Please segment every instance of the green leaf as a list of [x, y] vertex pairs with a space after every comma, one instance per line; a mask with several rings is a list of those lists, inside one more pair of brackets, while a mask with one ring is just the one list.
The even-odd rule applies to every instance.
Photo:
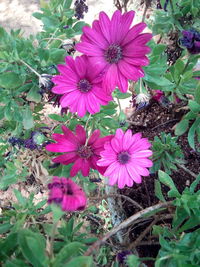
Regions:
[[170, 197], [180, 197], [180, 194], [177, 189], [171, 177], [166, 173], [160, 170], [158, 172], [159, 179], [160, 181], [161, 182], [166, 185], [171, 189], [168, 193], [168, 196], [170, 193]]
[[189, 100], [189, 106], [192, 112], [195, 113], [199, 113], [200, 111], [200, 103], [199, 105], [196, 101], [192, 100]]
[[128, 255], [126, 262], [129, 267], [134, 267], [132, 266], [136, 267], [139, 267], [141, 265], [140, 258], [135, 255]]
[[163, 195], [160, 182], [157, 180], [155, 180], [155, 194], [158, 199], [164, 202], [166, 201]]
[[200, 128], [200, 117], [198, 118], [197, 118], [191, 127], [188, 133], [188, 141], [190, 146], [195, 150], [195, 132], [198, 128], [199, 126]]
[[93, 261], [91, 256], [81, 256], [77, 257], [73, 259], [68, 263], [64, 266], [67, 267], [73, 267], [71, 266], [76, 267], [93, 267], [94, 265], [93, 266]]
[[34, 127], [34, 122], [31, 110], [30, 109], [28, 105], [25, 110], [23, 112], [23, 125], [26, 130], [28, 130]]
[[37, 103], [41, 102], [41, 95], [38, 93], [39, 89], [37, 86], [33, 86], [29, 92], [28, 93], [26, 98], [28, 101], [32, 101]]
[[130, 97], [132, 95], [129, 93], [124, 93], [120, 92], [118, 89], [114, 91], [113, 96], [119, 99], [125, 99]]
[[176, 126], [175, 130], [175, 134], [179, 136], [185, 133], [187, 130], [189, 126], [189, 120], [185, 119], [181, 120]]
[[26, 203], [26, 198], [22, 196], [21, 192], [16, 189], [14, 189], [14, 193], [19, 203], [24, 206]]
[[64, 61], [64, 56], [66, 51], [64, 49], [52, 48], [50, 52], [50, 56], [48, 62], [52, 64], [56, 64], [60, 63]]
[[[65, 263], [75, 257], [80, 255], [80, 253], [84, 246], [82, 243], [78, 242], [72, 242], [69, 244], [67, 244], [58, 252], [54, 261], [53, 264], [54, 267], [67, 266], [69, 266]], [[70, 265], [72, 266], [74, 267], [74, 265]]]
[[87, 24], [85, 22], [81, 21], [80, 21], [76, 23], [73, 27], [74, 32], [77, 34], [81, 34], [82, 32], [82, 28]]
[[45, 252], [45, 248], [46, 246], [44, 237], [41, 234], [33, 232], [32, 231], [27, 229], [22, 229], [24, 230], [20, 230], [18, 236], [18, 243], [21, 249], [23, 256], [35, 267], [44, 267], [48, 266], [47, 262], [47, 258]]
[[51, 209], [53, 213], [53, 221], [55, 222], [59, 221], [64, 214], [65, 214], [61, 209], [60, 207], [54, 204], [52, 204], [51, 207]]
[[195, 92], [195, 96], [194, 94], [195, 98], [195, 100], [199, 105], [200, 103], [200, 84], [199, 84], [196, 89]]
[[3, 223], [5, 224], [0, 224], [0, 234], [2, 234], [8, 232], [11, 227], [12, 229], [12, 225], [9, 223]]
[[13, 72], [8, 72], [0, 74], [0, 86], [7, 89], [11, 89], [19, 87], [23, 82], [19, 75], [20, 74], [17, 74]]
[[49, 114], [48, 117], [56, 121], [63, 122], [67, 120], [60, 115], [56, 114]]

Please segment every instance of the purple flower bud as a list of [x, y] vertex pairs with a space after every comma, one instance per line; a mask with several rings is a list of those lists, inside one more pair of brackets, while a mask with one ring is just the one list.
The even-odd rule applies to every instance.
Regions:
[[79, 20], [84, 18], [84, 13], [87, 13], [88, 11], [88, 7], [85, 3], [86, 0], [76, 0], [74, 4], [75, 8], [75, 17]]

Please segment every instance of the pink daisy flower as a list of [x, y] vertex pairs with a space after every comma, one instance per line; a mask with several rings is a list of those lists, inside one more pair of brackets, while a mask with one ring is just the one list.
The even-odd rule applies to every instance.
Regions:
[[77, 112], [80, 117], [83, 117], [87, 111], [92, 114], [94, 114], [100, 111], [100, 105], [107, 105], [110, 100], [112, 100], [112, 97], [102, 90], [99, 76], [99, 72], [89, 63], [87, 57], [85, 56], [76, 57], [74, 61], [73, 57], [67, 56], [65, 60], [67, 65], [58, 65], [57, 67], [61, 74], [57, 75], [52, 78], [53, 83], [57, 85], [52, 89], [52, 93], [64, 95], [60, 98], [60, 103], [63, 108], [69, 107], [71, 112], [73, 113]]
[[148, 176], [149, 172], [147, 168], [152, 166], [152, 161], [147, 158], [152, 155], [152, 151], [148, 149], [151, 145], [146, 138], [141, 138], [141, 134], [139, 133], [132, 135], [131, 130], [128, 130], [124, 133], [121, 129], [117, 129], [115, 136], [109, 142], [104, 145], [104, 150], [100, 153], [101, 159], [96, 163], [100, 166], [108, 167], [103, 175], [109, 177], [109, 184], [112, 185], [118, 183], [118, 187], [121, 189], [126, 185], [130, 187], [132, 186], [134, 182], [139, 183], [143, 182], [141, 176]]
[[126, 92], [128, 88], [128, 80], [137, 81], [140, 77], [144, 77], [144, 73], [141, 67], [149, 64], [149, 60], [145, 55], [150, 52], [150, 48], [145, 44], [152, 38], [152, 34], [148, 33], [139, 34], [146, 28], [146, 23], [139, 23], [132, 27], [131, 26], [135, 13], [134, 11], [127, 12], [122, 15], [120, 11], [118, 10], [114, 12], [111, 21], [105, 12], [100, 12], [99, 19], [94, 21], [91, 28], [87, 26], [83, 27], [83, 34], [81, 38], [81, 43], [76, 45], [76, 49], [89, 57], [91, 63], [96, 64], [99, 70], [103, 72], [103, 87], [107, 89], [108, 92], [112, 92], [116, 86], [123, 92]]
[[105, 142], [110, 140], [113, 136], [107, 136], [100, 139], [100, 130], [95, 130], [86, 142], [87, 137], [85, 130], [81, 125], [77, 125], [75, 134], [66, 127], [62, 125], [62, 130], [64, 134], [60, 134], [54, 133], [52, 137], [57, 143], [48, 144], [46, 147], [47, 150], [53, 152], [58, 152], [65, 153], [51, 160], [56, 163], [60, 163], [66, 165], [73, 163], [75, 164], [71, 167], [70, 176], [75, 176], [80, 170], [83, 176], [88, 176], [89, 174], [90, 168], [97, 170], [101, 173], [105, 173], [104, 172], [106, 168], [97, 166], [96, 162], [100, 159], [100, 153], [103, 149]]
[[53, 179], [52, 183], [48, 184], [49, 191], [50, 189], [48, 203], [54, 203], [60, 205], [63, 211], [75, 211], [80, 210], [78, 211], [85, 209], [87, 201], [87, 199], [85, 193], [80, 186], [79, 186], [74, 182], [71, 179], [63, 177], [61, 178], [57, 177], [53, 177]]

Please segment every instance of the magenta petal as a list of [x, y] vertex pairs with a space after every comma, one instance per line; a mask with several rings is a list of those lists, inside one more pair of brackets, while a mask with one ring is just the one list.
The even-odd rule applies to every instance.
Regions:
[[95, 142], [100, 136], [100, 130], [95, 130], [92, 134], [90, 138], [89, 137], [88, 145], [92, 145], [94, 142], [95, 144]]
[[74, 84], [70, 85], [60, 86], [56, 86], [52, 88], [52, 92], [56, 94], [63, 94], [67, 92], [70, 92], [76, 90], [76, 88]]
[[141, 183], [142, 182], [142, 178], [141, 177], [135, 169], [133, 165], [129, 163], [130, 164], [126, 164], [126, 168], [130, 176], [133, 180], [134, 181], [137, 183]]
[[117, 85], [119, 89], [122, 93], [126, 93], [128, 89], [128, 80], [123, 76], [119, 70], [118, 71], [118, 80]]
[[88, 56], [103, 56], [103, 50], [102, 50], [96, 45], [91, 44], [86, 42], [82, 42], [77, 44], [76, 43], [76, 47], [75, 45], [76, 50], [83, 53]]
[[124, 57], [123, 60], [127, 63], [132, 64], [130, 65], [141, 66], [145, 66], [149, 64], [149, 59], [145, 56], [136, 58], [132, 57]]
[[120, 169], [120, 164], [117, 162], [113, 162], [113, 163], [109, 165], [105, 173], [104, 172], [104, 176], [109, 177], [113, 175], [111, 174], [118, 172], [119, 167]]
[[77, 56], [75, 59], [75, 65], [76, 71], [80, 78], [83, 79], [85, 77], [86, 71], [87, 67], [86, 69], [86, 63], [85, 65], [86, 60], [83, 56], [81, 57]]
[[120, 38], [122, 41], [127, 34], [134, 18], [135, 14], [135, 12], [134, 11], [130, 11], [125, 13], [122, 15], [121, 21], [120, 34], [121, 38]]
[[118, 42], [119, 38], [121, 37], [119, 33], [119, 27], [121, 19], [121, 12], [118, 10], [116, 10], [113, 15], [111, 21], [111, 26], [110, 30], [111, 38], [111, 42], [114, 43]]
[[142, 68], [136, 67], [134, 66], [129, 64], [124, 61], [120, 61], [118, 65], [121, 73], [128, 79], [133, 79], [131, 80], [137, 81], [140, 77], [144, 77], [144, 72], [140, 69]]
[[129, 128], [124, 135], [123, 138], [123, 148], [125, 151], [128, 150], [132, 143], [132, 132]]
[[84, 145], [86, 141], [86, 133], [84, 127], [80, 125], [77, 125], [76, 127], [76, 131], [77, 139], [79, 140], [80, 144]]
[[82, 168], [83, 159], [82, 158], [78, 158], [75, 162], [70, 171], [70, 176], [72, 176], [72, 177], [76, 175]]
[[68, 65], [70, 69], [74, 72], [76, 72], [74, 61], [72, 57], [71, 56], [67, 56], [65, 59], [66, 65]]
[[121, 45], [123, 45], [123, 46], [129, 43], [133, 40], [145, 29], [146, 25], [146, 24], [142, 22], [142, 23], [137, 24], [132, 27], [128, 32], [126, 36], [122, 42]]
[[104, 12], [100, 12], [99, 17], [99, 24], [102, 32], [105, 37], [110, 44], [111, 39], [110, 32], [110, 20], [106, 13]]
[[90, 166], [89, 162], [87, 161], [89, 160], [84, 159], [82, 162], [82, 166], [81, 171], [83, 176], [89, 176]]
[[46, 149], [47, 150], [51, 152], [59, 152], [57, 153], [68, 152], [75, 151], [76, 147], [75, 148], [74, 144], [67, 142], [64, 143], [63, 141], [62, 143], [50, 144], [49, 144], [45, 147]]
[[86, 98], [84, 94], [81, 94], [80, 98], [79, 99], [79, 103], [77, 107], [77, 110], [78, 116], [83, 117], [84, 116], [86, 112], [85, 99]]
[[113, 65], [110, 65], [107, 71], [104, 76], [103, 83], [103, 88], [105, 88], [106, 92], [109, 94], [114, 90], [117, 84], [117, 65], [115, 64], [111, 64]]
[[107, 46], [108, 48], [108, 43], [103, 37], [103, 36], [96, 31], [92, 30], [90, 27], [86, 26], [82, 28], [84, 33], [92, 42], [93, 43], [99, 46], [100, 48], [105, 49], [106, 49]]
[[136, 45], [137, 46], [144, 45], [152, 39], [152, 34], [148, 33], [144, 33], [139, 35], [133, 40], [132, 44]]

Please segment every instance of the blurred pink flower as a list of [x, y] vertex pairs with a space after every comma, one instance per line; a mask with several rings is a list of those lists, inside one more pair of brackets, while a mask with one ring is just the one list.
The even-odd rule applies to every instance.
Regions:
[[107, 136], [100, 139], [100, 130], [95, 130], [91, 135], [87, 143], [86, 142], [86, 138], [87, 140], [85, 129], [81, 125], [77, 125], [75, 134], [65, 126], [62, 126], [62, 130], [64, 134], [60, 134], [54, 133], [52, 136], [57, 143], [48, 144], [46, 147], [47, 150], [53, 152], [60, 152], [65, 154], [58, 156], [51, 161], [62, 164], [67, 165], [71, 163], [75, 163], [72, 167], [70, 172], [70, 176], [75, 176], [80, 170], [83, 176], [88, 176], [89, 174], [90, 168], [97, 170], [101, 173], [105, 173], [104, 172], [106, 168], [97, 166], [96, 162], [100, 157], [100, 153], [103, 149], [105, 142], [110, 140], [113, 136]]
[[73, 211], [80, 210], [78, 211], [85, 209], [87, 201], [87, 199], [85, 193], [80, 186], [79, 186], [74, 182], [71, 179], [63, 177], [59, 178], [60, 177], [53, 177], [52, 183], [48, 184], [49, 191], [50, 189], [48, 203], [55, 203], [60, 205], [63, 211]]
[[120, 11], [118, 10], [114, 12], [111, 21], [105, 12], [100, 12], [99, 16], [99, 20], [95, 20], [91, 28], [87, 26], [83, 27], [83, 34], [81, 38], [81, 43], [76, 44], [76, 49], [89, 57], [91, 63], [97, 67], [103, 73], [103, 86], [108, 92], [112, 92], [117, 85], [121, 92], [126, 92], [128, 88], [128, 80], [137, 81], [140, 77], [144, 77], [144, 73], [141, 67], [149, 64], [149, 61], [145, 54], [149, 53], [151, 49], [145, 44], [152, 38], [152, 34], [148, 33], [139, 34], [146, 28], [146, 24], [142, 22], [132, 27], [131, 26], [135, 13], [134, 11], [127, 12], [122, 15]]
[[152, 90], [153, 95], [153, 99], [154, 99], [159, 102], [164, 95], [164, 92], [160, 90]]
[[152, 161], [147, 158], [152, 155], [152, 151], [148, 149], [151, 145], [146, 138], [141, 138], [141, 134], [139, 133], [132, 135], [131, 130], [128, 130], [124, 133], [121, 129], [117, 129], [115, 136], [109, 142], [104, 145], [104, 150], [100, 153], [101, 159], [96, 163], [100, 166], [104, 166], [108, 168], [103, 175], [109, 177], [109, 184], [112, 185], [118, 183], [118, 187], [121, 189], [126, 185], [130, 187], [132, 186], [134, 182], [139, 183], [143, 182], [141, 176], [148, 176], [149, 172], [147, 168], [152, 166]]
[[69, 107], [71, 112], [73, 113], [77, 112], [80, 117], [83, 117], [87, 111], [92, 114], [94, 114], [100, 111], [100, 105], [107, 105], [110, 100], [112, 100], [112, 97], [102, 90], [101, 81], [100, 83], [99, 73], [88, 61], [86, 56], [76, 57], [74, 61], [73, 57], [67, 56], [65, 60], [66, 60], [66, 65], [58, 65], [57, 67], [61, 74], [57, 75], [52, 78], [53, 83], [57, 85], [52, 89], [52, 93], [64, 95], [60, 98], [60, 103], [63, 108]]

